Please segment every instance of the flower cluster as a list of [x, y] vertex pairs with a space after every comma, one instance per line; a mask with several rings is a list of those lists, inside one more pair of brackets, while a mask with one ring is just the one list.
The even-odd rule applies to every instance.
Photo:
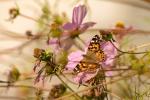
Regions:
[[[101, 84], [101, 85], [88, 91], [87, 92], [86, 94], [82, 95], [82, 98], [85, 99], [89, 98], [102, 99], [106, 98], [107, 94], [105, 91], [107, 91], [107, 88], [103, 88], [106, 86], [104, 85], [103, 85], [106, 76], [112, 76], [112, 72], [110, 71], [106, 71], [104, 70], [110, 69], [115, 66], [114, 65], [114, 58], [115, 58], [117, 54], [117, 50], [116, 48], [118, 44], [115, 41], [111, 32], [101, 31], [100, 32], [100, 37], [99, 35], [95, 35], [90, 42], [86, 43], [84, 41], [85, 45], [85, 49], [84, 51], [78, 50], [74, 52], [67, 52], [69, 51], [71, 46], [74, 45], [78, 47], [75, 42], [74, 40], [76, 37], [79, 38], [79, 35], [84, 32], [90, 27], [94, 26], [96, 24], [93, 22], [83, 22], [84, 19], [87, 13], [87, 9], [85, 5], [79, 5], [73, 9], [72, 20], [71, 22], [68, 22], [64, 24], [63, 23], [59, 24], [55, 22], [51, 24], [50, 28], [50, 32], [51, 34], [48, 38], [47, 44], [48, 43], [52, 49], [53, 53], [51, 52], [46, 52], [45, 50], [41, 49], [35, 49], [34, 52], [34, 57], [37, 59], [35, 64], [34, 71], [37, 72], [37, 76], [35, 80], [35, 83], [40, 81], [41, 79], [44, 82], [45, 77], [55, 75], [60, 79], [59, 75], [63, 76], [63, 72], [67, 71], [72, 72], [73, 72], [73, 79], [74, 83], [81, 85], [95, 86]], [[67, 88], [63, 85], [55, 85], [51, 90], [49, 93], [49, 97], [47, 98], [51, 99], [58, 98], [63, 95]], [[79, 70], [77, 70], [78, 66], [82, 67], [84, 67]], [[61, 79], [62, 83], [64, 83]], [[91, 57], [94, 56], [95, 58]], [[87, 68], [90, 67], [89, 69]]]
[[[114, 59], [117, 54], [117, 49], [116, 51], [117, 44], [113, 38], [113, 36], [110, 32], [100, 31], [101, 38], [97, 35], [96, 35], [91, 39], [94, 41], [89, 41], [91, 42], [84, 45], [88, 45], [85, 49], [84, 51], [78, 50], [74, 52], [73, 52], [68, 55], [68, 51], [73, 44], [75, 44], [76, 46], [74, 39], [84, 32], [90, 27], [94, 26], [96, 24], [93, 22], [86, 22], [84, 23], [83, 21], [87, 13], [87, 9], [85, 5], [79, 5], [73, 9], [72, 20], [72, 22], [68, 22], [64, 24], [62, 22], [61, 24], [53, 23], [51, 24], [50, 29], [51, 36], [49, 36], [48, 43], [52, 48], [54, 53], [50, 52], [46, 52], [45, 50], [39, 49], [35, 49], [34, 52], [34, 57], [37, 58], [36, 65], [35, 63], [34, 71], [37, 72], [37, 76], [35, 80], [35, 82], [39, 82], [40, 80], [44, 80], [45, 77], [52, 75], [56, 75], [56, 76], [63, 73], [63, 71], [68, 71], [75, 72], [73, 80], [74, 80], [74, 82], [80, 85], [82, 84], [87, 85], [91, 85], [91, 86], [100, 84], [101, 82], [102, 84], [105, 79], [106, 74], [107, 75], [111, 76], [112, 72], [110, 71], [106, 72], [105, 70], [112, 68], [114, 64]], [[92, 45], [93, 49], [99, 49], [99, 52], [94, 51], [90, 51], [99, 59], [104, 59], [101, 61], [97, 61], [93, 64], [93, 66], [97, 66], [99, 67], [95, 67], [94, 71], [83, 71], [79, 71], [76, 73], [75, 71], [80, 62], [84, 60], [82, 59], [87, 59], [86, 57], [89, 52], [88, 50], [91, 50], [88, 48]], [[105, 98], [107, 94], [107, 93], [103, 92], [107, 90], [101, 88], [104, 86], [99, 86], [99, 87], [92, 89], [88, 92], [92, 93], [92, 95], [85, 96], [87, 97]], [[61, 96], [64, 92], [65, 90], [64, 86], [62, 86], [56, 85], [51, 91], [49, 95], [50, 98], [57, 98]], [[92, 66], [92, 64], [90, 65], [84, 63], [83, 67], [87, 67]], [[89, 64], [94, 62], [87, 62]], [[60, 52], [65, 51], [65, 53], [63, 53]], [[66, 60], [66, 57], [68, 57], [68, 60]], [[64, 67], [60, 68], [60, 65]], [[63, 91], [59, 90], [62, 88]], [[61, 53], [62, 55], [60, 58]], [[91, 43], [94, 42], [93, 44]], [[55, 58], [54, 56], [55, 53]]]

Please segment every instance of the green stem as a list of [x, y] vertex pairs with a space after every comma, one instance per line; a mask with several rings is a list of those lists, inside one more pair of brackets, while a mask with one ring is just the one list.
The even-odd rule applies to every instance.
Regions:
[[71, 87], [67, 85], [57, 73], [56, 75], [59, 79], [71, 92], [75, 93], [75, 98], [78, 100], [82, 100], [82, 98], [76, 93], [75, 92], [72, 88], [69, 88]]
[[[20, 12], [20, 16], [24, 17], [24, 18], [32, 20], [36, 22], [40, 22], [38, 20], [31, 17], [21, 13]], [[46, 23], [44, 23], [45, 25], [49, 27], [50, 25]]]

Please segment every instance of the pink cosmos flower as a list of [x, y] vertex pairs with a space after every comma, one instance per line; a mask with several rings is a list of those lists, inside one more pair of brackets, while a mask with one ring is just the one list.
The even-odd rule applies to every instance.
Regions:
[[123, 39], [122, 38], [130, 32], [133, 31], [133, 27], [131, 26], [125, 26], [123, 22], [117, 22], [115, 26], [111, 31], [113, 31], [114, 32], [116, 36], [119, 41]]
[[[80, 5], [76, 7], [73, 10], [72, 18], [72, 22], [65, 23], [62, 27], [63, 32], [64, 31], [60, 37], [59, 38], [58, 40], [58, 38], [50, 39], [48, 44], [53, 45], [54, 45], [54, 42], [55, 41], [56, 41], [59, 40], [60, 42], [61, 45], [59, 45], [61, 48], [65, 48], [63, 49], [67, 50], [74, 44], [75, 44], [74, 38], [79, 35], [79, 34], [83, 32], [90, 27], [94, 26], [96, 24], [93, 22], [87, 22], [83, 23], [83, 19], [84, 19], [87, 13], [87, 10], [85, 5]], [[56, 42], [55, 42], [56, 43], [55, 45], [58, 45], [58, 43]], [[76, 46], [78, 47], [77, 44]]]
[[[104, 52], [106, 55], [106, 60], [104, 62], [100, 62], [100, 63], [104, 69], [110, 68], [113, 64], [114, 62], [114, 58], [117, 54], [117, 50], [116, 49], [111, 43], [112, 42], [107, 41], [109, 42], [103, 42], [101, 43], [101, 47]], [[66, 69], [71, 70], [73, 71], [75, 67], [76, 67], [80, 60], [81, 61], [83, 59], [83, 55], [87, 54], [86, 53], [86, 49], [87, 50], [86, 48], [85, 52], [81, 51], [72, 52], [68, 57], [68, 61], [69, 59], [67, 66], [66, 64]], [[94, 73], [90, 72], [92, 73], [86, 72], [81, 72], [77, 74], [74, 78], [74, 81], [77, 83], [82, 84], [80, 83], [85, 83], [96, 75], [98, 71], [98, 68], [95, 74], [95, 71]], [[109, 72], [105, 74], [110, 75], [112, 74]], [[114, 45], [116, 45], [118, 44], [114, 42]]]
[[72, 20], [72, 22], [67, 22], [69, 23], [64, 24], [63, 28], [64, 30], [73, 31], [78, 31], [80, 32], [78, 33], [83, 32], [90, 27], [91, 27], [96, 24], [94, 22], [90, 22], [82, 23], [84, 18], [85, 18], [86, 14], [87, 14], [87, 10], [85, 5], [80, 5], [76, 7], [73, 9]]

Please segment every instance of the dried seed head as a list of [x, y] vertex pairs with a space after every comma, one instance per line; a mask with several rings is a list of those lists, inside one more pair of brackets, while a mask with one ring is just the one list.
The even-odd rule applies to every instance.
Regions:
[[34, 56], [35, 58], [39, 58], [41, 55], [45, 50], [37, 48], [35, 48], [34, 51]]
[[63, 95], [63, 94], [66, 90], [66, 87], [64, 85], [60, 84], [56, 85], [54, 85], [54, 87], [50, 90], [49, 95], [49, 97], [53, 98], [57, 98]]
[[20, 14], [19, 9], [15, 8], [11, 8], [9, 11], [10, 17], [10, 19], [14, 19]]

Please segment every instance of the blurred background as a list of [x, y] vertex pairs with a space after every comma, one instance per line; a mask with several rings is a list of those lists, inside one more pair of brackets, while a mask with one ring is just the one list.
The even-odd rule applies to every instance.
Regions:
[[[31, 76], [33, 72], [32, 70], [35, 60], [33, 56], [33, 49], [38, 47], [41, 48], [45, 48], [49, 47], [45, 44], [47, 38], [43, 37], [35, 40], [28, 43], [30, 40], [26, 33], [27, 32], [32, 32], [33, 35], [38, 33], [45, 28], [41, 25], [35, 20], [40, 20], [43, 13], [43, 8], [47, 6], [51, 13], [56, 14], [61, 14], [65, 13], [68, 19], [71, 20], [73, 7], [80, 4], [86, 4], [88, 7], [88, 15], [85, 20], [92, 21], [98, 23], [92, 28], [97, 29], [104, 29], [113, 28], [116, 22], [120, 21], [125, 23], [126, 26], [132, 26], [134, 29], [141, 30], [136, 33], [130, 34], [130, 37], [127, 36], [128, 40], [131, 41], [130, 44], [132, 47], [137, 46], [144, 43], [150, 43], [150, 0], [0, 0], [0, 80], [8, 81], [7, 80], [8, 71], [15, 65], [22, 74], [22, 80], [26, 76]], [[9, 93], [5, 88], [2, 88], [0, 92], [1, 92], [0, 97], [3, 95], [5, 96], [6, 94], [12, 96], [16, 93], [20, 95], [28, 94], [33, 91], [26, 90], [26, 88], [22, 89], [10, 89]], [[12, 21], [7, 20], [10, 18], [9, 11], [12, 8], [17, 6], [19, 7], [20, 11], [24, 16], [19, 16]], [[16, 84], [32, 84], [33, 86], [32, 79], [28, 81], [21, 81]], [[50, 84], [56, 83], [52, 81]], [[0, 99], [1, 100], [7, 99], [5, 98]], [[17, 92], [11, 92], [15, 90]]]

